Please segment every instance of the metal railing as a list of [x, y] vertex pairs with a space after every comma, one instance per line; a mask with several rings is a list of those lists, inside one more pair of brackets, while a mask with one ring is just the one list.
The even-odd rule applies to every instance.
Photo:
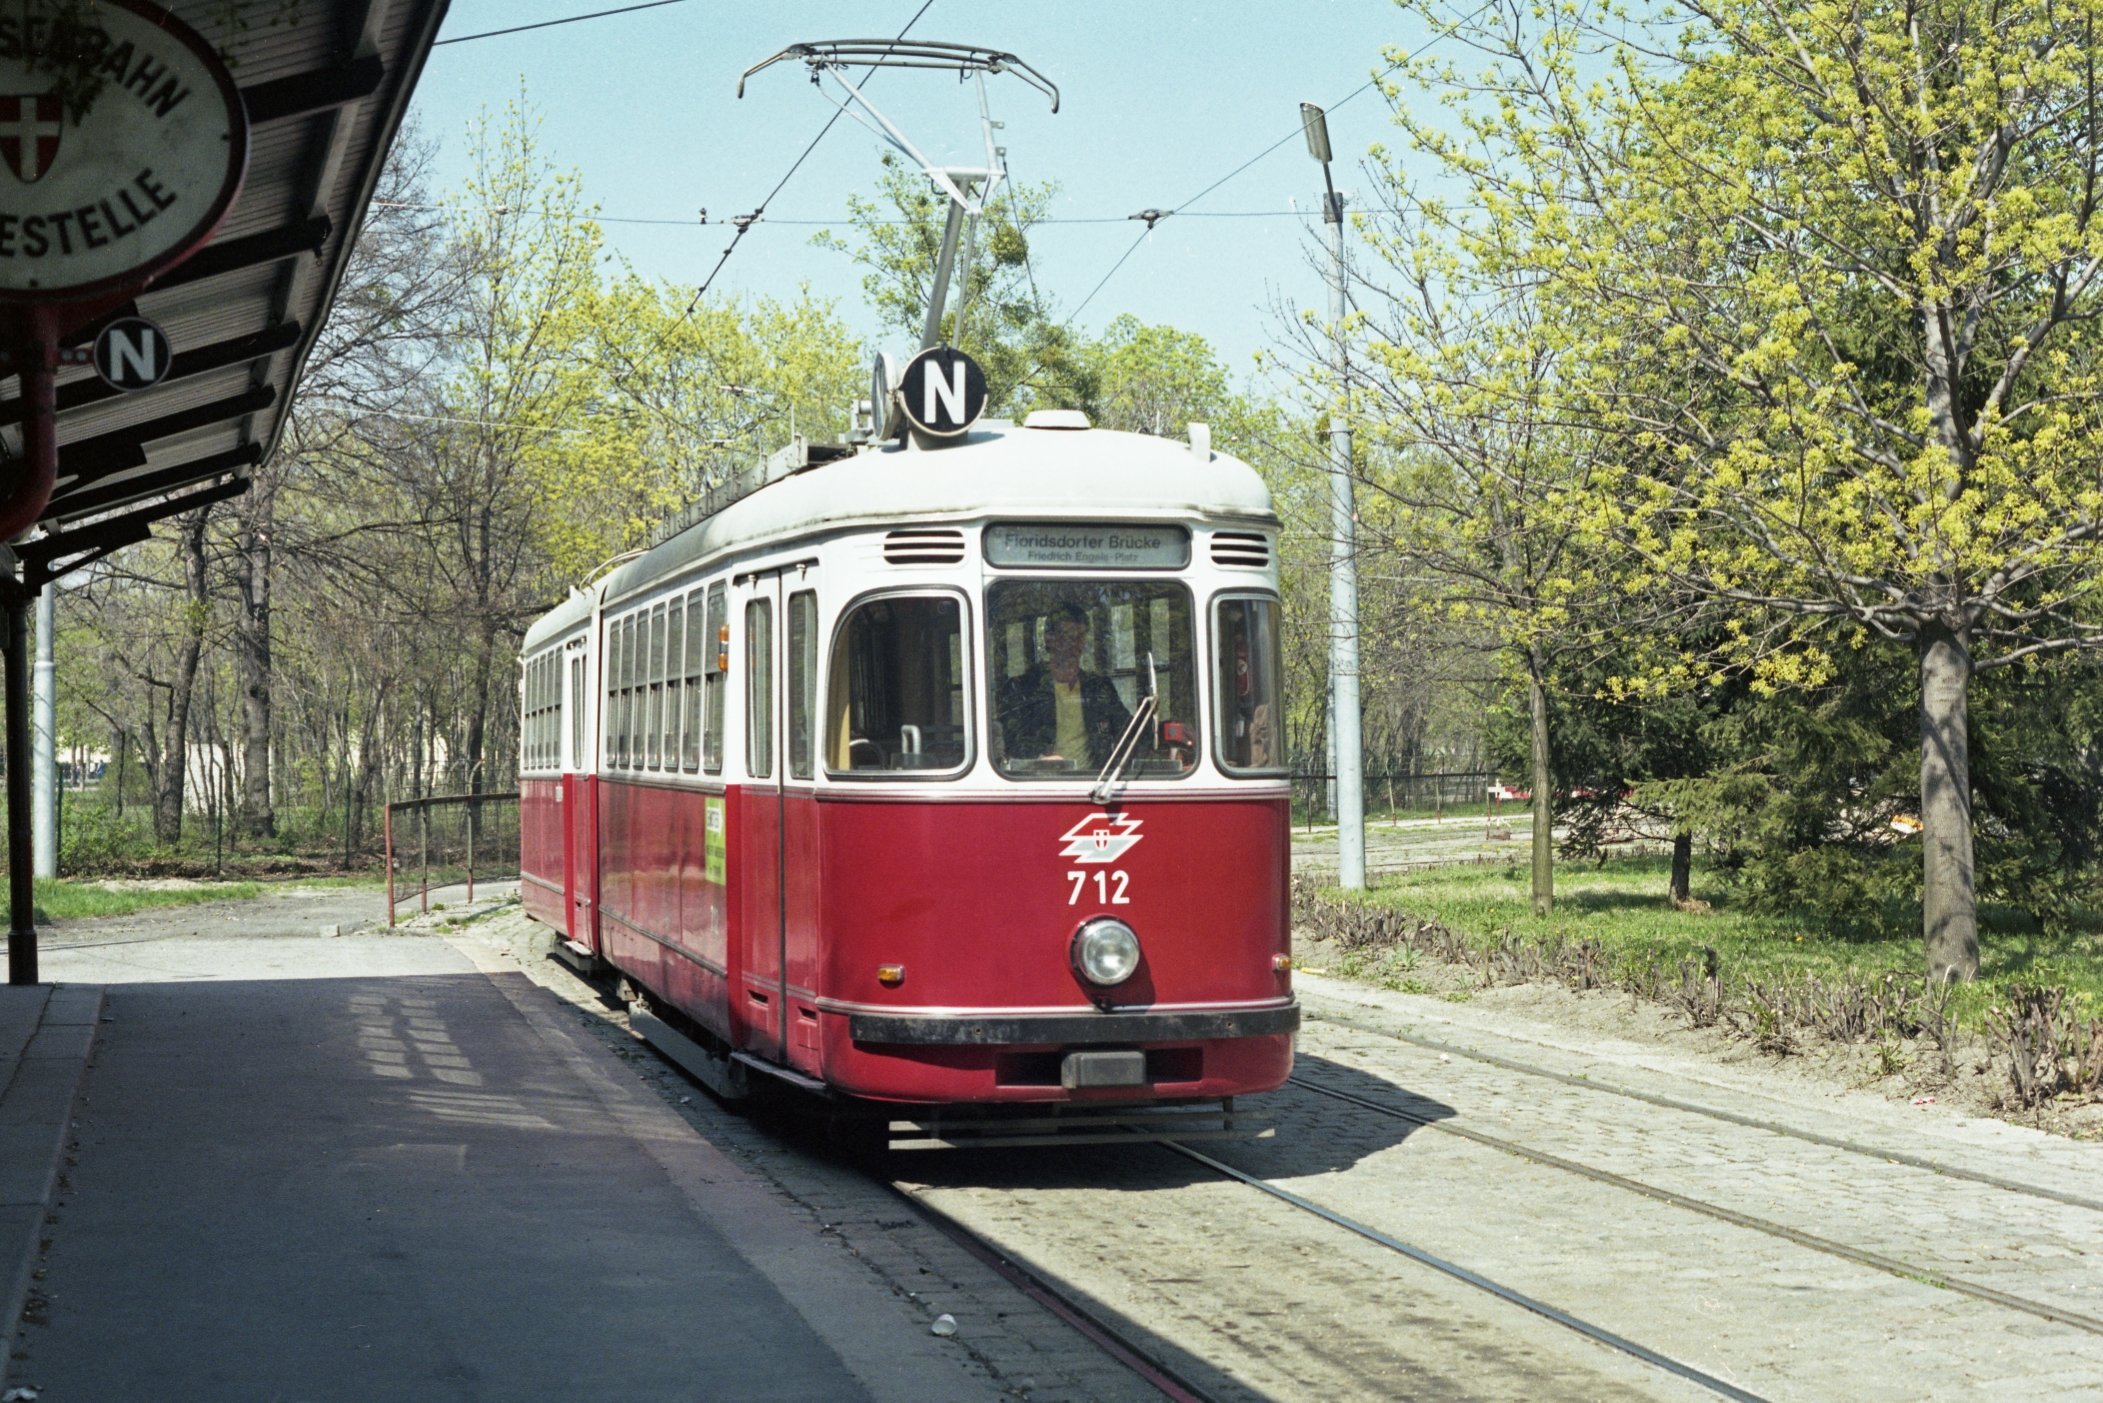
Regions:
[[389, 803], [384, 811], [389, 925], [394, 926], [399, 902], [396, 879], [406, 854], [397, 856], [397, 815], [402, 815], [405, 844], [414, 841], [420, 913], [428, 911], [431, 891], [465, 883], [467, 901], [473, 902], [476, 878], [515, 878], [521, 874], [519, 793], [440, 796]]
[[[1488, 788], [1499, 781], [1496, 770], [1464, 770], [1436, 772], [1364, 772], [1362, 792], [1368, 812], [1455, 812], [1484, 806]], [[1328, 788], [1335, 776], [1327, 771], [1311, 768], [1297, 769], [1291, 776], [1294, 809], [1303, 816], [1314, 814], [1334, 818], [1328, 811]]]

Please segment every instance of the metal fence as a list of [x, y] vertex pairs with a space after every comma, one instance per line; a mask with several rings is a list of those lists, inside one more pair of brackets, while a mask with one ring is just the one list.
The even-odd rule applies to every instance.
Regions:
[[[1499, 782], [1496, 771], [1465, 771], [1417, 773], [1365, 773], [1363, 794], [1367, 813], [1419, 812], [1438, 813], [1484, 807], [1489, 788]], [[1306, 770], [1292, 774], [1292, 806], [1296, 816], [1319, 815], [1332, 818], [1329, 795], [1333, 772]]]
[[473, 901], [475, 881], [518, 877], [521, 871], [519, 794], [511, 793], [445, 796], [390, 803], [386, 808], [385, 829], [389, 925], [394, 925], [399, 903], [411, 898], [403, 890], [413, 881], [420, 912], [429, 910], [432, 891], [465, 884], [465, 901]]

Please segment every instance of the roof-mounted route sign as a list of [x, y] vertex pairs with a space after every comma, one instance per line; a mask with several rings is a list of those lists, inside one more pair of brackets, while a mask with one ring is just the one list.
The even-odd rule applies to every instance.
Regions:
[[943, 345], [919, 352], [905, 367], [898, 377], [899, 406], [914, 429], [938, 440], [963, 436], [983, 412], [989, 392], [980, 366], [964, 352]]
[[0, 301], [19, 303], [76, 302], [137, 291], [211, 237], [238, 193], [248, 160], [248, 122], [239, 92], [211, 46], [180, 20], [143, 0], [102, 0], [94, 6], [36, 6], [0, 13], [0, 196]]

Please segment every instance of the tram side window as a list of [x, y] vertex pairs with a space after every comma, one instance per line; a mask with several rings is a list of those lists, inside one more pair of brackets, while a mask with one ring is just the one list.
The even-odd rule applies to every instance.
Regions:
[[571, 769], [586, 769], [585, 736], [584, 726], [586, 675], [584, 655], [580, 653], [570, 658], [569, 666]]
[[548, 697], [547, 679], [549, 658], [544, 656], [535, 660], [533, 679], [536, 711], [534, 729], [534, 761], [537, 768], [546, 768], [547, 763]]
[[1267, 598], [1226, 598], [1217, 602], [1214, 636], [1219, 761], [1223, 769], [1236, 773], [1284, 771], [1277, 602]]
[[546, 712], [542, 742], [543, 766], [552, 769], [560, 769], [560, 752], [562, 705], [562, 679], [563, 653], [551, 652], [545, 660], [543, 681], [544, 701]]
[[619, 739], [616, 733], [619, 672], [621, 663], [620, 626], [617, 621], [606, 629], [606, 654], [603, 664], [605, 684], [600, 723], [603, 740], [603, 759], [608, 767], [619, 764]]
[[816, 595], [811, 591], [801, 591], [791, 595], [788, 602], [788, 727], [789, 777], [808, 780], [814, 776], [818, 625]]
[[536, 680], [540, 713], [538, 720], [536, 742], [536, 761], [542, 769], [551, 768], [550, 739], [553, 733], [554, 707], [557, 699], [550, 684], [553, 664], [557, 655], [550, 653], [538, 660]]
[[676, 598], [668, 605], [666, 656], [662, 729], [662, 767], [668, 771], [677, 770], [680, 762], [681, 683], [684, 675], [685, 608], [683, 598]]
[[753, 778], [768, 778], [773, 770], [772, 613], [771, 600], [757, 599], [748, 602], [745, 618], [747, 645], [747, 669], [748, 771]]
[[868, 600], [854, 609], [836, 632], [829, 676], [827, 766], [834, 774], [956, 771], [964, 765], [968, 753], [961, 602], [953, 596], [893, 597]]
[[681, 760], [683, 769], [691, 773], [699, 768], [701, 751], [702, 677], [704, 663], [703, 594], [697, 589], [685, 601], [687, 628], [684, 642], [681, 738]]
[[709, 774], [722, 770], [729, 652], [726, 591], [722, 584], [715, 584], [708, 592], [704, 662], [706, 669], [706, 701], [702, 765]]
[[640, 759], [634, 704], [636, 679], [640, 669], [639, 651], [642, 640], [638, 639], [638, 616], [630, 615], [623, 622], [622, 636], [623, 646], [620, 710], [620, 766], [632, 769]]
[[1012, 779], [1093, 777], [1109, 761], [1151, 688], [1156, 702], [1151, 717], [1142, 722], [1122, 774], [1128, 778], [1179, 778], [1194, 769], [1198, 743], [1194, 610], [1187, 586], [1169, 581], [1059, 580], [1003, 580], [990, 587], [987, 598], [993, 754], [997, 767]]
[[543, 656], [534, 660], [531, 672], [531, 688], [534, 711], [532, 722], [532, 759], [536, 768], [546, 768], [546, 725], [547, 697], [546, 693], [547, 657]]
[[647, 625], [649, 632], [647, 679], [638, 678], [638, 693], [645, 698], [639, 728], [643, 733], [639, 740], [643, 763], [654, 770], [659, 764], [659, 742], [662, 729], [666, 623], [664, 606], [659, 606], [648, 614]]

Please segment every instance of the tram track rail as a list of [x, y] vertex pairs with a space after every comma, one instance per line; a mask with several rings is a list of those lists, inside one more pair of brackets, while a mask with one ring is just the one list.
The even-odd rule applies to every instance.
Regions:
[[1364, 1223], [1324, 1207], [1279, 1186], [1174, 1141], [1156, 1141], [1162, 1147], [1425, 1266], [1671, 1374], [1740, 1403], [1768, 1403], [1758, 1395], [1451, 1262]]
[[1503, 1069], [1573, 1087], [1617, 1096], [1817, 1144], [1953, 1178], [2103, 1213], [2103, 1201], [1864, 1143], [1825, 1135], [1793, 1126], [1550, 1069], [1447, 1042], [1351, 1019], [1303, 1009], [1303, 1020], [1321, 1022], [1465, 1058]]
[[1289, 1081], [1293, 1086], [1597, 1182], [1882, 1271], [2097, 1334], [2103, 1334], [2103, 1320], [2041, 1302], [1995, 1290], [1931, 1268], [1912, 1264], [1623, 1176], [1431, 1116], [1427, 1116], [1294, 1076]]

